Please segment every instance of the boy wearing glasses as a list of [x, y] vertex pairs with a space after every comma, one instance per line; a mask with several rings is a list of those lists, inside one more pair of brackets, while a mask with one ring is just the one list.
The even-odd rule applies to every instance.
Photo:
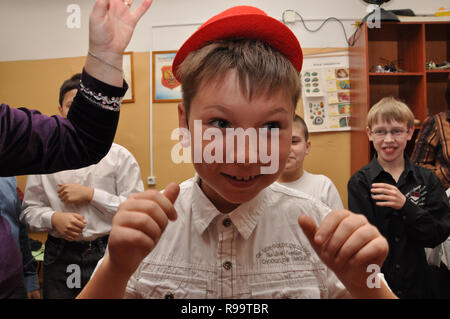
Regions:
[[348, 183], [348, 200], [349, 210], [366, 215], [371, 224], [376, 225], [389, 244], [389, 253], [381, 269], [394, 293], [401, 298], [427, 298], [438, 297], [433, 288], [437, 283], [432, 283], [430, 270], [426, 258], [424, 248], [437, 246], [450, 235], [450, 208], [444, 189], [440, 181], [433, 172], [412, 163], [404, 152], [407, 143], [412, 137], [414, 130], [414, 116], [408, 106], [392, 97], [386, 97], [373, 106], [368, 113], [366, 132], [377, 153], [369, 164], [362, 168], [352, 176]]

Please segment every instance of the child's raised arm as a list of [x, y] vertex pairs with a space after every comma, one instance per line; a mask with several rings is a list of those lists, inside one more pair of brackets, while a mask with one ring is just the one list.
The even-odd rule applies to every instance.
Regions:
[[381, 280], [379, 288], [372, 288], [367, 285], [368, 278], [371, 273], [366, 271], [369, 265], [376, 264], [380, 269], [388, 253], [388, 244], [386, 240], [373, 225], [371, 225], [363, 215], [353, 213], [347, 210], [336, 210], [329, 213], [325, 218], [320, 226], [317, 226], [312, 218], [306, 215], [301, 215], [298, 220], [299, 224], [303, 230], [315, 251], [325, 264], [334, 272], [354, 298], [397, 298]]

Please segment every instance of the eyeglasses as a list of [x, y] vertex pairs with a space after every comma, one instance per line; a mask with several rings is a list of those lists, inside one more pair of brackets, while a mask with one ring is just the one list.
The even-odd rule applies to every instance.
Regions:
[[398, 138], [402, 137], [405, 133], [409, 132], [409, 130], [395, 129], [394, 129], [390, 131], [383, 129], [378, 129], [380, 130], [376, 130], [372, 131], [371, 129], [371, 133], [377, 138], [384, 138], [386, 137], [389, 132], [393, 138]]

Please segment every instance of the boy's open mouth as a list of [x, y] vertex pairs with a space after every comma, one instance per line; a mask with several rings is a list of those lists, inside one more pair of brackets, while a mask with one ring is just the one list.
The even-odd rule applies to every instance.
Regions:
[[396, 148], [397, 147], [388, 146], [390, 147], [384, 147], [382, 148], [385, 153], [390, 154], [395, 152]]

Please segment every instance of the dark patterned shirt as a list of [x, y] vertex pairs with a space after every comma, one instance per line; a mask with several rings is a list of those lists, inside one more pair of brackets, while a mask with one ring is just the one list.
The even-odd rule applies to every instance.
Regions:
[[[348, 200], [349, 210], [365, 215], [371, 224], [375, 225], [389, 243], [389, 253], [382, 267], [382, 271], [390, 287], [396, 295], [402, 298], [433, 298], [430, 283], [430, 269], [427, 263], [424, 247], [434, 247], [446, 240], [450, 233], [450, 211], [449, 202], [439, 179], [429, 170], [414, 164], [405, 156], [405, 168], [397, 183], [392, 176], [381, 167], [375, 156], [370, 163], [354, 174], [348, 182]], [[389, 207], [377, 206], [375, 200], [371, 196], [372, 183], [384, 183], [396, 186], [406, 196], [406, 201], [403, 207], [399, 210]]]
[[439, 178], [443, 184], [445, 189], [450, 188], [450, 109], [446, 112], [442, 112], [428, 118], [423, 124], [418, 136], [413, 153], [411, 157], [412, 161], [421, 166], [431, 169]]

